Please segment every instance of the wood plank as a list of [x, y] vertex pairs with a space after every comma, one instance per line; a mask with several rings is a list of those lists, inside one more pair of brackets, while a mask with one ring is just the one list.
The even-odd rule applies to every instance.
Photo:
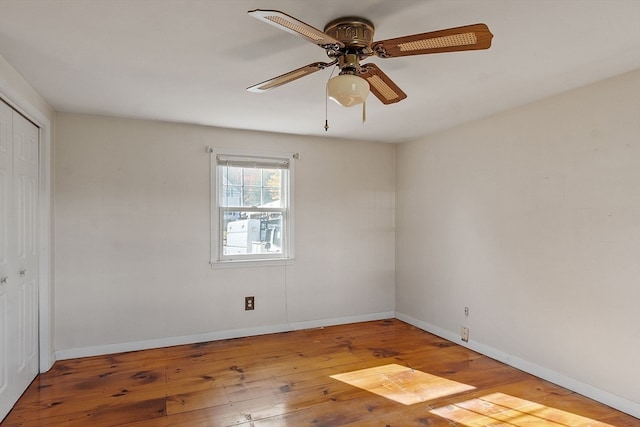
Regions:
[[[639, 426], [637, 419], [394, 319], [211, 342], [56, 362], [51, 371], [38, 376], [4, 421], [1, 427], [66, 425], [141, 427], [188, 426], [356, 426], [449, 426], [455, 423], [469, 425], [508, 423], [515, 419], [537, 425], [582, 424], [618, 426]], [[380, 381], [355, 386], [336, 379], [336, 375], [357, 377], [359, 371], [368, 369], [376, 371]], [[411, 389], [418, 397], [416, 401], [384, 398], [384, 388], [395, 387], [396, 394]], [[452, 381], [464, 386], [450, 392], [433, 393], [434, 388], [443, 388]]]

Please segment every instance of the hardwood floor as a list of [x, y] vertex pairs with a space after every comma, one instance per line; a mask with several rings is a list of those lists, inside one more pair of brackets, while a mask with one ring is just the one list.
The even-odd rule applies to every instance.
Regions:
[[481, 426], [490, 425], [541, 426], [639, 426], [640, 420], [430, 334], [397, 320], [384, 320], [285, 333], [211, 342], [57, 362], [50, 371], [37, 377], [2, 424], [2, 427], [17, 426], [241, 426], [245, 427], [286, 426]]

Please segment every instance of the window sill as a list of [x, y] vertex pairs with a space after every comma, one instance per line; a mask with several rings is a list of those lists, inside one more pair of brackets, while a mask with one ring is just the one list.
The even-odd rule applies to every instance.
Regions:
[[244, 268], [267, 267], [275, 267], [292, 265], [294, 262], [294, 258], [287, 258], [285, 259], [262, 259], [240, 260], [211, 261], [210, 263], [212, 270], [232, 268]]

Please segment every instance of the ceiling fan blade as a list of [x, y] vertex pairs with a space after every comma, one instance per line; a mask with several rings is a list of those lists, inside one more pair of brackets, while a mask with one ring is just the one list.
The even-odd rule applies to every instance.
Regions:
[[273, 10], [263, 10], [258, 9], [248, 12], [248, 14], [267, 23], [275, 26], [280, 29], [303, 38], [323, 48], [329, 48], [344, 47], [344, 44], [338, 40], [311, 26], [291, 16], [279, 11]]
[[486, 49], [490, 48], [493, 35], [486, 25], [482, 23], [471, 25], [424, 33], [412, 35], [380, 41], [374, 42], [372, 48], [377, 56], [384, 58], [436, 53]]
[[318, 62], [312, 63], [297, 69], [273, 78], [247, 88], [247, 91], [258, 93], [263, 92], [290, 82], [328, 67], [336, 64], [337, 60], [330, 63]]
[[359, 75], [369, 82], [371, 92], [384, 104], [390, 104], [398, 102], [406, 98], [408, 96], [378, 67], [372, 63], [370, 63], [361, 65]]

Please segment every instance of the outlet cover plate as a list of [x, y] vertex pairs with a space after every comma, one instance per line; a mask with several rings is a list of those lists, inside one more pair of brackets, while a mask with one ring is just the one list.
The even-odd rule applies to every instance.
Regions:
[[467, 342], [469, 341], [469, 328], [464, 326], [462, 326], [461, 331], [461, 337], [462, 341]]

